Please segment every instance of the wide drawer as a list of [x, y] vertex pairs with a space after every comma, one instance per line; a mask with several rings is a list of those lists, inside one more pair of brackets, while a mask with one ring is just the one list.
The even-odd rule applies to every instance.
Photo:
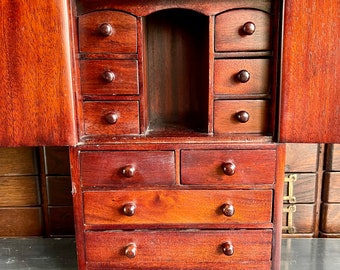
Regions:
[[269, 131], [269, 105], [268, 101], [262, 100], [216, 100], [214, 103], [214, 133], [219, 134], [245, 133], [260, 134], [267, 134]]
[[79, 46], [81, 52], [87, 52], [98, 53], [102, 52], [119, 53], [137, 53], [137, 22], [136, 17], [124, 12], [116, 11], [97, 11], [82, 15], [79, 18]]
[[272, 45], [270, 41], [271, 31], [271, 19], [269, 14], [261, 10], [249, 9], [238, 9], [232, 10], [220, 14], [216, 16], [215, 25], [215, 47], [216, 51], [251, 51], [270, 50]]
[[85, 233], [86, 253], [87, 262], [91, 269], [104, 269], [96, 267], [110, 267], [110, 269], [220, 269], [270, 269], [271, 264], [272, 238], [272, 230], [226, 230], [224, 231], [218, 230], [216, 231], [123, 231], [95, 232], [91, 231]]
[[269, 94], [270, 89], [269, 82], [269, 71], [270, 59], [225, 59], [223, 60], [215, 60], [214, 69], [214, 90], [215, 94], [240, 95], [250, 95]]
[[138, 94], [138, 85], [137, 62], [136, 60], [86, 60], [80, 61], [81, 77], [82, 77], [81, 84], [81, 91], [83, 95], [103, 95]]
[[136, 225], [157, 225], [157, 227], [167, 227], [177, 225], [196, 227], [227, 227], [233, 226], [238, 228], [251, 226], [264, 227], [264, 226], [271, 227], [272, 190], [137, 190], [124, 190], [120, 191], [87, 191], [83, 193], [84, 201], [84, 216], [86, 225], [118, 225], [126, 227], [133, 227]]
[[175, 159], [173, 151], [96, 151], [92, 152], [81, 152], [80, 157], [81, 166], [80, 168], [82, 185], [87, 186], [109, 186], [118, 187], [156, 185], [173, 185], [175, 182]]
[[135, 134], [139, 134], [139, 101], [113, 101], [111, 102], [83, 102], [84, 124], [84, 131], [85, 135], [112, 135]]
[[275, 178], [276, 158], [276, 154], [275, 150], [183, 150], [181, 153], [181, 183], [188, 185], [219, 185], [223, 186], [238, 185], [249, 185], [249, 186], [265, 184], [273, 184]]

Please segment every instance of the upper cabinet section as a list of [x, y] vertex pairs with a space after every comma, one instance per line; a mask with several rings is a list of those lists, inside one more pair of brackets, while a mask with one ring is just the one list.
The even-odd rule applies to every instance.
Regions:
[[76, 143], [76, 134], [73, 106], [71, 55], [72, 47], [70, 43], [69, 20], [69, 9], [67, 0], [46, 1], [42, 0], [29, 1], [21, 0], [0, 0], [0, 7], [1, 12], [0, 45], [0, 146], [43, 145], [72, 145]]
[[284, 10], [284, 23], [282, 64], [281, 105], [279, 137], [280, 142], [340, 142], [340, 35], [340, 0], [316, 1], [286, 0]]

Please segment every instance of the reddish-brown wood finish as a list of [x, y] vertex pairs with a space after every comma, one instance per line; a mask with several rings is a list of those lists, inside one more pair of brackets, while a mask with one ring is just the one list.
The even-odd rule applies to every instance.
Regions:
[[[269, 106], [268, 102], [264, 100], [218, 100], [214, 102], [214, 131], [216, 134], [241, 133], [258, 133], [264, 135], [269, 132], [269, 115], [268, 117]], [[238, 114], [241, 112], [247, 112], [249, 115], [249, 120], [242, 122], [238, 120]]]
[[340, 66], [339, 31], [334, 30], [340, 28], [340, 21], [339, 16], [340, 4], [339, 0], [317, 1], [286, 0], [284, 8], [284, 21], [282, 67], [281, 98], [279, 137], [280, 142], [340, 142]]
[[[84, 95], [123, 95], [121, 94], [130, 95], [138, 95], [138, 85], [137, 64], [137, 60], [85, 60], [80, 62], [81, 77], [84, 78], [81, 82], [81, 93]], [[113, 74], [112, 77], [106, 76], [107, 72]]]
[[[228, 227], [247, 228], [256, 226], [259, 228], [271, 228], [271, 216], [272, 194], [272, 190], [180, 190], [144, 190], [134, 191], [129, 190], [127, 191], [93, 192], [84, 192], [84, 219], [86, 225], [110, 225], [111, 229], [121, 224], [125, 228], [133, 226], [135, 228], [139, 225], [157, 225], [158, 228], [165, 227], [183, 226], [193, 228], [204, 225], [205, 228], [214, 227]], [[123, 207], [128, 203], [133, 203], [136, 207], [136, 213], [132, 216], [128, 216], [123, 213]], [[222, 211], [224, 204], [232, 205], [236, 212], [231, 216], [224, 215]]]
[[[254, 231], [250, 230], [234, 231], [206, 231], [199, 234], [192, 231], [164, 231], [146, 232], [142, 231], [120, 232], [108, 232], [104, 233], [92, 232], [86, 233], [86, 255], [89, 262], [95, 262], [106, 263], [117, 268], [112, 269], [126, 269], [125, 266], [144, 266], [143, 269], [150, 269], [149, 267], [157, 263], [160, 269], [164, 263], [170, 262], [175, 263], [174, 268], [166, 268], [169, 269], [182, 269], [186, 263], [192, 264], [195, 263], [196, 267], [190, 269], [201, 269], [199, 265], [206, 263], [213, 263], [220, 267], [220, 263], [224, 263], [224, 270], [226, 265], [233, 264], [237, 267], [231, 269], [244, 269], [241, 265], [247, 265], [251, 263], [262, 262], [266, 266], [257, 269], [269, 269], [268, 266], [271, 255], [271, 249], [272, 235], [270, 230], [258, 230]], [[128, 258], [124, 253], [126, 246], [131, 243], [135, 243], [137, 249], [135, 258]], [[231, 256], [227, 256], [223, 253], [222, 246], [225, 242], [230, 242], [234, 247], [234, 254]], [[214, 268], [203, 268], [205, 269], [216, 269]]]
[[[269, 14], [260, 10], [248, 9], [238, 9], [225, 12], [216, 16], [215, 35], [215, 50], [220, 52], [223, 51], [248, 51], [271, 50], [271, 18]], [[254, 25], [250, 29], [254, 31], [247, 30], [247, 23]]]
[[[83, 104], [84, 122], [84, 133], [87, 135], [105, 135], [103, 134], [112, 135], [135, 134], [139, 134], [139, 126], [138, 115], [139, 117], [138, 101], [113, 101], [111, 102], [86, 102]], [[115, 115], [117, 119], [115, 123], [111, 122], [108, 122], [107, 117], [107, 116], [111, 115]]]
[[[262, 95], [268, 95], [270, 91], [269, 78], [270, 59], [228, 59], [226, 60], [215, 60], [214, 65], [214, 93], [217, 95], [247, 95], [251, 96]], [[243, 73], [249, 74], [249, 77], [242, 76]], [[245, 81], [246, 77], [249, 80]]]
[[[248, 150], [244, 151], [230, 150], [183, 150], [181, 153], [181, 183], [191, 185], [222, 185], [220, 186], [246, 185], [273, 184], [275, 179], [275, 170], [276, 162], [274, 150]], [[229, 162], [234, 164], [235, 169], [233, 175], [227, 175], [223, 170], [223, 165]]]
[[[100, 11], [98, 12], [86, 14], [80, 17], [78, 26], [79, 28], [79, 46], [80, 52], [92, 52], [96, 53], [105, 52], [128, 53], [137, 53], [137, 43], [136, 18], [133, 16], [124, 12], [116, 11]], [[103, 23], [109, 24], [112, 29], [109, 35], [101, 34], [100, 27]]]
[[[172, 186], [175, 182], [175, 162], [174, 151], [105, 151], [94, 151], [92, 152], [82, 152], [80, 155], [82, 181], [82, 185], [87, 186], [100, 186], [123, 187], [132, 186], [136, 187], [141, 185], [145, 186], [156, 186], [163, 185]], [[133, 167], [133, 171], [132, 175], [128, 175], [124, 174], [124, 170], [129, 166]]]
[[39, 0], [32, 2], [21, 0], [0, 0], [1, 15], [0, 46], [0, 87], [1, 91], [0, 98], [0, 145], [4, 146], [37, 145], [74, 145], [76, 141], [76, 134], [73, 99], [71, 60], [70, 53], [73, 47], [70, 40], [68, 0], [48, 1]]

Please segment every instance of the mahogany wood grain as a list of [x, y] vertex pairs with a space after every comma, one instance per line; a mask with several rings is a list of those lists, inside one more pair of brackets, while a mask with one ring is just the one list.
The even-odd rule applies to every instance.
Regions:
[[[137, 44], [136, 17], [124, 12], [116, 11], [107, 11], [101, 11], [85, 14], [79, 17], [79, 48], [80, 52], [84, 52], [99, 53], [103, 52], [122, 53], [137, 53]], [[101, 34], [99, 27], [105, 23], [112, 25], [112, 34], [108, 36]]]
[[[139, 134], [139, 105], [138, 101], [114, 101], [112, 102], [84, 102], [83, 106], [84, 120], [84, 133], [87, 135], [99, 135], [103, 134], [112, 135], [135, 134]], [[117, 116], [116, 123], [109, 123], [105, 117], [109, 114], [113, 114]]]
[[1, 15], [0, 20], [2, 26], [0, 32], [1, 43], [0, 48], [0, 86], [1, 90], [0, 99], [0, 145], [7, 146], [20, 146], [25, 145], [29, 146], [46, 145], [71, 145], [76, 143], [76, 134], [73, 98], [71, 60], [72, 45], [70, 40], [69, 23], [69, 9], [67, 0], [49, 1], [38, 0], [33, 2], [21, 0], [0, 0]]
[[208, 28], [209, 24], [208, 17], [193, 11], [176, 9], [157, 12], [146, 17], [145, 22], [147, 57], [147, 92], [148, 98], [147, 105], [150, 130], [154, 130], [167, 129], [173, 126], [183, 129], [191, 129], [205, 131], [208, 129], [208, 97], [209, 81]]
[[[265, 134], [269, 133], [269, 122], [270, 120], [268, 115], [269, 109], [269, 103], [264, 100], [216, 100], [214, 103], [214, 133], [218, 134], [239, 133], [254, 133]], [[246, 123], [241, 123], [237, 118], [237, 114], [244, 111], [249, 114], [249, 119]]]
[[[236, 9], [238, 10], [233, 10], [222, 13], [216, 16], [215, 35], [215, 50], [219, 52], [224, 51], [248, 51], [269, 50], [272, 48], [271, 39], [271, 16], [264, 11], [251, 9]], [[248, 23], [254, 23], [254, 33], [246, 33], [244, 27]]]
[[[246, 151], [240, 150], [181, 150], [181, 183], [187, 185], [220, 185], [222, 186], [245, 185], [273, 184], [275, 179], [276, 153], [274, 150], [248, 150]], [[223, 163], [229, 162], [235, 165], [235, 173], [232, 175], [226, 175], [223, 171]], [[261, 162], [258, 162], [260, 158]]]
[[[138, 85], [137, 60], [85, 60], [80, 62], [81, 76], [81, 93], [84, 95], [123, 95], [121, 94], [130, 95], [134, 95], [138, 94]], [[114, 78], [111, 82], [107, 81], [102, 77], [105, 72], [112, 72]]]
[[[153, 225], [157, 224], [159, 228], [163, 226], [168, 227], [171, 225], [184, 225], [189, 224], [191, 228], [203, 224], [207, 227], [212, 226], [224, 228], [237, 225], [238, 228], [246, 228], [248, 224], [253, 224], [261, 228], [271, 227], [271, 216], [272, 194], [272, 190], [143, 190], [130, 190], [122, 191], [94, 192], [84, 192], [84, 211], [85, 223], [89, 225], [109, 225], [113, 228], [117, 225], [124, 224], [124, 226], [149, 225]], [[124, 205], [133, 202], [136, 206], [136, 213], [132, 216], [124, 215], [123, 210]], [[225, 203], [232, 205], [235, 209], [234, 215], [230, 217], [224, 215], [222, 211], [222, 207]]]
[[[231, 95], [249, 95], [270, 94], [270, 81], [269, 77], [270, 59], [228, 59], [226, 60], [215, 60], [214, 65], [214, 93], [218, 95], [222, 94]], [[241, 82], [237, 75], [244, 70], [250, 74], [249, 80], [246, 82]]]
[[279, 140], [283, 142], [340, 142], [340, 64], [339, 31], [333, 31], [340, 28], [339, 12], [340, 4], [339, 0], [321, 1], [286, 0], [284, 10], [284, 25], [283, 40], [281, 98]]
[[[269, 269], [268, 264], [271, 257], [271, 252], [272, 232], [269, 230], [243, 230], [239, 231], [152, 231], [110, 232], [89, 232], [85, 234], [86, 244], [86, 257], [89, 262], [95, 262], [108, 263], [112, 266], [120, 267], [125, 269], [124, 266], [134, 266], [145, 265], [150, 266], [156, 263], [176, 263], [176, 269], [182, 269], [181, 266], [187, 263], [192, 264], [192, 269], [200, 269], [200, 265], [206, 263], [218, 263], [232, 264], [237, 267], [232, 269], [245, 269], [241, 266], [259, 262], [266, 263], [268, 266], [261, 269]], [[128, 258], [124, 255], [124, 248], [130, 243], [135, 243], [137, 248], [136, 257], [132, 259]], [[227, 256], [223, 254], [221, 245], [229, 240], [233, 244], [235, 251], [232, 256]]]
[[221, 0], [210, 1], [202, 0], [188, 1], [176, 0], [126, 0], [103, 0], [99, 1], [87, 0], [77, 1], [77, 7], [78, 13], [83, 14], [94, 10], [111, 9], [123, 9], [138, 16], [145, 16], [162, 9], [171, 9], [180, 8], [196, 10], [198, 12], [207, 15], [214, 15], [228, 9], [245, 8], [250, 8], [264, 10], [270, 13], [272, 6], [272, 0], [256, 0], [258, 1], [250, 0], [229, 1]]
[[[175, 182], [175, 160], [174, 151], [104, 151], [94, 151], [90, 152], [81, 152], [80, 156], [82, 181], [82, 185], [87, 186], [109, 186], [114, 187], [141, 186], [172, 186]], [[128, 177], [123, 174], [123, 171], [126, 166], [132, 166], [134, 170], [133, 176]]]

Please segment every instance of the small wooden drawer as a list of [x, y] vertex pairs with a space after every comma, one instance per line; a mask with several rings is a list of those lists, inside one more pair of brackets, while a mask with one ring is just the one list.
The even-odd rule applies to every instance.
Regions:
[[97, 11], [82, 15], [79, 18], [79, 46], [81, 52], [87, 52], [98, 53], [102, 52], [119, 53], [137, 53], [137, 24], [136, 17], [124, 12], [116, 11]]
[[136, 60], [85, 60], [80, 62], [82, 82], [81, 89], [83, 95], [118, 95], [122, 94], [126, 95], [131, 94], [138, 94], [138, 85], [137, 62]]
[[252, 9], [238, 9], [232, 10], [220, 14], [216, 16], [215, 25], [215, 47], [216, 51], [252, 51], [271, 50], [271, 45], [270, 39], [271, 33], [271, 19], [269, 14], [263, 11]]
[[220, 185], [224, 186], [237, 185], [250, 185], [273, 184], [275, 178], [276, 156], [275, 150], [192, 150], [183, 150], [181, 153], [181, 183], [187, 185]]
[[173, 151], [96, 151], [92, 152], [81, 152], [80, 156], [81, 168], [81, 175], [82, 185], [87, 186], [115, 186], [119, 187], [134, 186], [142, 186], [165, 185], [172, 186], [175, 182], [175, 159]]
[[321, 221], [320, 228], [322, 232], [329, 233], [340, 233], [340, 204], [338, 203], [323, 203], [321, 206]]
[[101, 268], [95, 268], [95, 263], [99, 263], [103, 267], [107, 267], [111, 269], [155, 269], [154, 266], [159, 265], [158, 269], [261, 269], [270, 269], [271, 262], [272, 230], [254, 230], [196, 231], [187, 231], [128, 231], [95, 232], [91, 231], [85, 233], [86, 253], [87, 260], [91, 269], [103, 269]]
[[263, 100], [216, 100], [214, 103], [214, 133], [218, 134], [237, 133], [246, 133], [263, 134], [268, 133], [269, 129], [269, 121], [268, 117], [269, 111], [269, 105], [267, 101]]
[[84, 131], [85, 135], [112, 135], [135, 134], [139, 134], [139, 101], [113, 101], [111, 102], [83, 102], [84, 124]]
[[230, 227], [244, 228], [250, 226], [250, 224], [254, 227], [271, 228], [271, 218], [272, 190], [137, 190], [126, 190], [122, 191], [88, 191], [83, 193], [84, 201], [84, 209], [85, 223], [88, 225], [110, 225], [117, 228], [123, 226], [133, 228], [144, 225], [153, 225], [157, 227], [171, 227], [177, 225], [195, 227], [219, 227], [223, 228]]
[[225, 59], [223, 60], [215, 60], [214, 73], [214, 90], [215, 94], [238, 95], [250, 95], [269, 94], [270, 90], [269, 77], [269, 71], [270, 59]]

